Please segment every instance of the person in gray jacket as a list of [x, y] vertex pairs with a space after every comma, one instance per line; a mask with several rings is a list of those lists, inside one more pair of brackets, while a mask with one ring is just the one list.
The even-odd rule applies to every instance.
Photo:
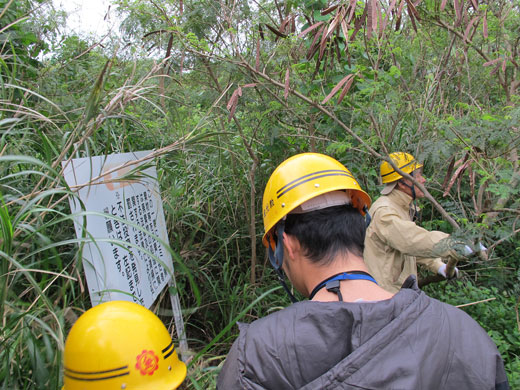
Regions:
[[218, 390], [347, 389], [509, 389], [503, 363], [495, 345], [483, 329], [463, 311], [428, 297], [418, 289], [414, 275], [410, 276], [395, 295], [380, 288], [368, 272], [362, 257], [366, 224], [369, 219], [365, 213], [370, 204], [370, 198], [360, 187], [350, 172], [338, 161], [322, 154], [307, 153], [294, 156], [284, 162], [273, 172], [264, 192], [263, 211], [265, 232], [263, 242], [268, 247], [270, 261], [291, 299], [295, 300], [283, 278], [284, 272], [296, 290], [309, 299], [292, 305], [249, 324], [239, 324], [240, 334], [234, 343], [219, 374], [217, 386]]

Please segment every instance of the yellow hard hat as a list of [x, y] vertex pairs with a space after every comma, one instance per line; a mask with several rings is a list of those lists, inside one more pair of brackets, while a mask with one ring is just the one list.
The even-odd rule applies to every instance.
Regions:
[[178, 359], [170, 334], [160, 319], [149, 310], [135, 303], [124, 301], [113, 301], [100, 304], [85, 312], [74, 324], [66, 340], [64, 355], [64, 390], [174, 390], [181, 384], [186, 375], [186, 365]]
[[280, 164], [272, 174], [265, 188], [263, 198], [263, 214], [264, 230], [263, 243], [267, 248], [270, 241], [274, 245], [271, 232], [277, 223], [293, 210], [305, 202], [320, 195], [334, 191], [343, 190], [347, 192], [354, 206], [364, 215], [371, 202], [369, 195], [363, 191], [349, 170], [342, 164], [333, 158], [322, 154], [314, 153], [303, 153], [291, 157]]
[[[408, 174], [423, 166], [422, 164], [418, 163], [414, 157], [410, 154], [403, 152], [396, 152], [389, 155], [390, 158], [395, 164], [399, 169]], [[381, 179], [383, 184], [390, 183], [398, 180], [402, 178], [402, 176], [394, 170], [394, 169], [386, 160], [381, 163], [380, 169]]]

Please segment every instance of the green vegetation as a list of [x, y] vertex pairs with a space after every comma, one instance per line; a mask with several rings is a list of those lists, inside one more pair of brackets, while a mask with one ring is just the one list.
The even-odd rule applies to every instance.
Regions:
[[[391, 151], [405, 150], [424, 160], [429, 192], [440, 204], [422, 203], [424, 227], [452, 232], [466, 240], [481, 241], [489, 248], [489, 260], [474, 259], [459, 266], [463, 275], [459, 280], [428, 285], [424, 290], [438, 299], [457, 305], [486, 301], [462, 307], [485, 328], [497, 344], [505, 360], [512, 388], [520, 388], [520, 303], [519, 168], [520, 2], [511, 0], [433, 1], [356, 1], [292, 0], [231, 1], [195, 0], [151, 2], [113, 0], [122, 20], [120, 39], [112, 35], [99, 44], [94, 38], [58, 35], [62, 15], [40, 0], [0, 0], [0, 389], [60, 389], [61, 365], [65, 336], [76, 318], [91, 306], [80, 261], [83, 241], [76, 238], [68, 201], [75, 194], [64, 184], [60, 162], [68, 158], [153, 149], [161, 150], [157, 162], [171, 246], [179, 265], [175, 270], [192, 356], [185, 389], [214, 389], [219, 367], [237, 333], [236, 320], [250, 321], [289, 304], [269, 267], [260, 239], [263, 231], [260, 209], [263, 186], [276, 165], [292, 154], [308, 151], [326, 152], [344, 163], [374, 198], [378, 196], [378, 167], [382, 157]], [[165, 293], [152, 308], [157, 312], [170, 304]]]

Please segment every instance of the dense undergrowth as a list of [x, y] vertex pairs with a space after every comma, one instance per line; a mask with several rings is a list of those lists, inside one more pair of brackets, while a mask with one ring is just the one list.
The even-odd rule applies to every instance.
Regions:
[[[114, 1], [123, 19], [121, 36], [97, 45], [93, 38], [57, 35], [58, 14], [47, 9], [44, 2], [28, 0], [0, 1], [0, 389], [60, 389], [62, 362], [64, 339], [74, 320], [91, 306], [82, 269], [82, 240], [76, 239], [68, 199], [76, 194], [63, 181], [60, 162], [68, 158], [165, 148], [156, 160], [172, 251], [177, 254], [176, 276], [192, 356], [184, 389], [213, 389], [220, 365], [237, 333], [236, 320], [248, 322], [289, 305], [268, 265], [260, 239], [262, 234], [261, 203], [262, 189], [275, 166], [292, 154], [309, 151], [328, 153], [345, 164], [374, 199], [378, 196], [378, 168], [382, 157], [390, 151], [406, 150], [425, 162], [428, 189], [440, 205], [422, 202], [422, 223], [425, 228], [442, 230], [489, 247], [489, 261], [475, 259], [459, 264], [461, 279], [425, 286], [428, 295], [461, 307], [486, 329], [503, 355], [512, 387], [520, 389], [520, 365], [518, 183], [520, 176], [517, 150], [519, 138], [518, 77], [518, 31], [520, 19], [517, 1], [499, 1], [457, 2], [463, 8], [455, 10], [451, 1], [442, 11], [436, 1], [424, 1], [416, 8], [417, 16], [408, 8], [399, 21], [387, 2], [381, 2], [381, 20], [390, 14], [386, 27], [364, 19], [364, 2], [360, 2], [347, 29], [350, 38], [358, 24], [363, 27], [347, 41], [342, 27], [330, 28], [330, 36], [313, 36], [328, 31], [342, 8], [327, 10], [327, 2], [319, 0], [265, 1], [261, 3], [240, 1], [235, 9], [225, 1], [144, 2]], [[167, 293], [162, 294], [153, 308], [167, 324], [172, 324]], [[297, 36], [313, 24], [316, 28]], [[337, 85], [335, 96], [327, 98]]]

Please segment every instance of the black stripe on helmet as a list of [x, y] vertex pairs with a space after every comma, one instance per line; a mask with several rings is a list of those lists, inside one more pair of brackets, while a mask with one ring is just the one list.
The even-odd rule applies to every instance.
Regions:
[[128, 365], [108, 370], [100, 371], [78, 371], [70, 369], [66, 367], [63, 369], [67, 372], [83, 375], [89, 375], [102, 374], [109, 373], [122, 370], [128, 369]]
[[162, 352], [163, 354], [172, 347], [174, 343], [173, 342], [172, 340], [171, 342], [167, 347], [162, 350]]
[[[338, 173], [331, 173], [315, 176], [310, 177], [305, 180], [301, 181], [300, 182], [301, 178], [297, 180], [293, 181], [293, 183], [296, 181], [300, 181], [296, 183], [290, 187], [285, 189], [284, 191], [277, 195], [277, 198], [279, 198], [291, 190], [307, 182], [317, 179], [325, 177], [334, 176], [345, 176], [351, 178], [355, 180], [352, 175], [345, 171], [337, 170], [333, 170], [337, 172]], [[317, 173], [311, 174], [314, 175], [320, 172], [315, 172]], [[326, 171], [320, 171], [323, 172], [328, 172]], [[311, 175], [307, 175], [304, 177], [309, 176]], [[283, 188], [284, 188], [288, 186], [284, 186]]]
[[[80, 381], [100, 381], [119, 377], [129, 375], [130, 371], [128, 370], [128, 366], [121, 367], [103, 371], [95, 371], [89, 372], [77, 371], [65, 368], [64, 375], [68, 378]], [[129, 371], [117, 372], [122, 370], [127, 370]], [[105, 375], [110, 374], [112, 375]]]
[[[406, 167], [414, 163], [417, 163], [415, 159], [406, 164], [398, 168], [401, 170]], [[396, 172], [392, 167], [392, 171], [389, 172], [383, 175], [380, 176], [383, 177], [384, 177], [391, 174]]]
[[[288, 187], [301, 180], [303, 180], [308, 177], [320, 174], [327, 172], [341, 172], [346, 174], [349, 175], [348, 171], [337, 169], [339, 170], [327, 170], [317, 171], [300, 177], [288, 183], [282, 187], [276, 192], [277, 194], [284, 190], [287, 186]], [[351, 175], [350, 177], [354, 179]]]
[[174, 350], [174, 345], [173, 340], [167, 347], [162, 350], [163, 356], [164, 354], [163, 358], [166, 359], [173, 354]]

